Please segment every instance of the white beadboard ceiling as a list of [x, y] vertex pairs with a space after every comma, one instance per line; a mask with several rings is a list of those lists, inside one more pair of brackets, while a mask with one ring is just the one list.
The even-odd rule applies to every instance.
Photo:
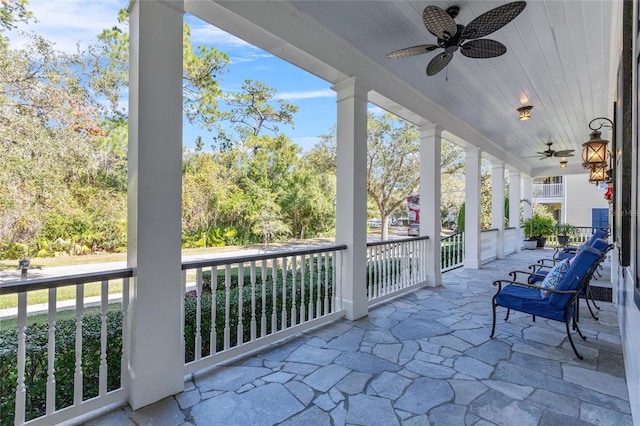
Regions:
[[[615, 62], [618, 56], [611, 46], [618, 46], [620, 2], [596, 0], [584, 1], [528, 1], [525, 10], [509, 24], [485, 38], [497, 40], [507, 47], [507, 53], [497, 58], [475, 59], [465, 57], [458, 52], [446, 68], [435, 76], [428, 77], [425, 72], [428, 61], [443, 50], [403, 59], [386, 59], [385, 54], [406, 47], [437, 42], [422, 23], [422, 10], [429, 4], [444, 8], [454, 5], [461, 7], [455, 22], [465, 25], [481, 14], [506, 2], [502, 1], [349, 1], [250, 1], [204, 2], [187, 2], [186, 10], [224, 29], [333, 83], [354, 75], [370, 86], [373, 100], [394, 100], [380, 105], [403, 113], [410, 118], [415, 114], [430, 122], [437, 122], [455, 141], [466, 140], [490, 154], [533, 175], [558, 173], [560, 158], [539, 160], [536, 152], [546, 149], [546, 142], [551, 141], [555, 150], [575, 149], [575, 156], [568, 158], [570, 171], [579, 171], [581, 145], [589, 136], [588, 122], [598, 116], [612, 117]], [[532, 104], [531, 121], [518, 121], [516, 108]]]

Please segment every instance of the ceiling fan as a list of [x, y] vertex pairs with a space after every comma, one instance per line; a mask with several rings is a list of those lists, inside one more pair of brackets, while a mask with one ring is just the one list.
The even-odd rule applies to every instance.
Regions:
[[552, 149], [553, 142], [546, 142], [547, 150], [542, 151], [536, 153], [541, 155], [540, 160], [542, 160], [553, 157], [572, 157], [575, 150], [571, 149], [567, 150], [556, 151]]
[[433, 76], [443, 69], [451, 60], [455, 51], [459, 50], [465, 56], [472, 58], [490, 58], [500, 56], [508, 50], [503, 44], [497, 41], [488, 39], [480, 39], [498, 30], [511, 21], [525, 9], [526, 1], [516, 1], [499, 6], [490, 10], [472, 20], [466, 27], [457, 23], [453, 20], [459, 13], [459, 6], [450, 6], [446, 11], [436, 6], [427, 6], [423, 13], [423, 21], [426, 28], [430, 33], [437, 37], [437, 44], [424, 44], [401, 49], [387, 54], [386, 58], [401, 58], [418, 55], [441, 48], [445, 51], [437, 55], [429, 63], [426, 69], [427, 76]]

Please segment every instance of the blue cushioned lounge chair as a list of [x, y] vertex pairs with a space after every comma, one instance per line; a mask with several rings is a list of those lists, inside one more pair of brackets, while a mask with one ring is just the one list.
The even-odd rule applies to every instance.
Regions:
[[[571, 336], [569, 323], [573, 318], [573, 326], [582, 339], [586, 340], [586, 337], [582, 335], [575, 320], [576, 308], [579, 295], [590, 279], [601, 257], [601, 252], [591, 247], [586, 247], [576, 255], [575, 259], [555, 289], [548, 289], [535, 284], [510, 280], [497, 280], [493, 282], [493, 286], [498, 286], [498, 290], [492, 299], [493, 317], [493, 324], [490, 338], [494, 337], [496, 322], [496, 307], [501, 306], [507, 308], [506, 322], [511, 309], [533, 315], [533, 319], [538, 316], [565, 323], [567, 335], [573, 351], [580, 360], [584, 357], [578, 353]], [[548, 300], [542, 297], [541, 290], [548, 290], [551, 294]]]
[[[574, 256], [579, 247], [580, 246], [567, 246], [559, 250], [553, 255], [553, 259], [559, 260], [563, 260]], [[595, 230], [591, 236], [584, 244], [592, 246], [596, 239], [601, 239], [605, 240], [608, 234], [608, 232], [604, 229], [598, 229]]]

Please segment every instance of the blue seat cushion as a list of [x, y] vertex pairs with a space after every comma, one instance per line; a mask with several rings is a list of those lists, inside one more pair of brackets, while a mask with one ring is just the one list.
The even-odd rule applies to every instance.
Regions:
[[502, 289], [495, 299], [495, 303], [503, 307], [519, 311], [538, 316], [565, 322], [565, 310], [549, 304], [548, 300], [541, 297], [540, 289], [531, 288], [517, 285], [509, 284]]

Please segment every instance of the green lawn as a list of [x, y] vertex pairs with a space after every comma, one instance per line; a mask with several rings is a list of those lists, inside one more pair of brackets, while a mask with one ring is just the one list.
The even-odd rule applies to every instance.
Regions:
[[[65, 309], [56, 311], [56, 321], [75, 319], [75, 309]], [[43, 314], [29, 315], [28, 318], [27, 324], [47, 323], [48, 319], [48, 315], [44, 312]], [[17, 329], [17, 318], [9, 318], [11, 319], [0, 320], [0, 329]], [[100, 306], [95, 306], [93, 307], [84, 308], [84, 314], [100, 314]], [[114, 303], [109, 305], [109, 311], [117, 310], [121, 310], [121, 303]]]
[[[48, 303], [48, 290], [45, 289], [28, 292], [27, 297], [27, 304], [30, 305]], [[57, 288], [56, 298], [58, 301], [75, 299], [76, 293], [76, 285]], [[16, 294], [0, 295], [0, 309], [4, 309], [17, 307], [18, 302], [18, 298]], [[84, 291], [84, 297], [100, 296], [101, 292], [101, 283], [85, 284]], [[108, 294], [122, 293], [122, 280], [114, 280], [109, 283]]]

